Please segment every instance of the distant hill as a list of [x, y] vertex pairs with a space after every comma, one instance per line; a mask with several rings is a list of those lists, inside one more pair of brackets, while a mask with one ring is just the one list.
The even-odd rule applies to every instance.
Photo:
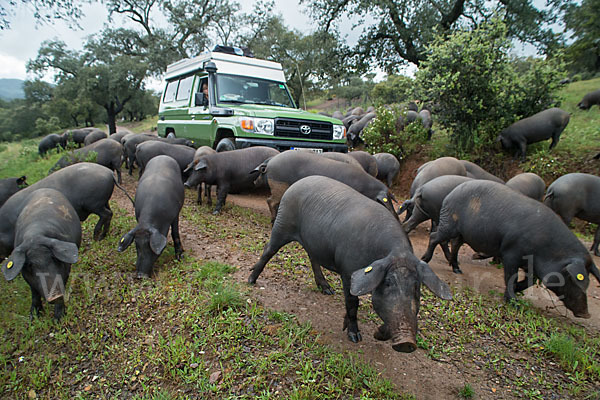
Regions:
[[25, 97], [23, 89], [24, 80], [16, 79], [0, 79], [0, 99], [6, 100], [21, 99]]

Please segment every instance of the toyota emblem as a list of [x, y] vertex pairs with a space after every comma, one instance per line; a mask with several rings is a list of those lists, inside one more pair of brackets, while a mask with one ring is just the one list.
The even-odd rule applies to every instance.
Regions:
[[300, 125], [300, 130], [303, 134], [307, 135], [311, 133], [311, 127], [308, 125], [302, 125], [301, 127]]

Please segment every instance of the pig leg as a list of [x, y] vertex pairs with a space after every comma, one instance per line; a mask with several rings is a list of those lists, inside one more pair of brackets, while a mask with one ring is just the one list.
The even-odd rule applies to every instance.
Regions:
[[516, 292], [519, 291], [525, 290], [524, 281], [519, 282], [517, 283], [519, 267], [523, 260], [519, 260], [519, 257], [510, 254], [503, 257], [504, 271], [505, 289], [504, 298], [506, 302], [508, 302], [516, 298]]
[[32, 304], [30, 310], [30, 319], [32, 319], [37, 316], [38, 316], [42, 313], [43, 309], [43, 307], [40, 294], [37, 290], [32, 287], [31, 286], [32, 300]]
[[207, 202], [208, 205], [212, 206], [212, 198], [211, 196], [212, 186], [205, 183], [205, 194]]
[[130, 155], [129, 154], [127, 158], [128, 162], [128, 172], [130, 176], [132, 175], [133, 171], [133, 157]]
[[180, 238], [178, 225], [179, 213], [171, 225], [171, 232], [174, 245], [176, 258], [177, 260], [181, 260], [182, 258], [183, 250]]
[[357, 296], [353, 296], [350, 292], [350, 288], [351, 284], [349, 278], [342, 279], [345, 301], [346, 310], [346, 314], [344, 318], [343, 330], [348, 329], [347, 336], [354, 344], [362, 340], [361, 334], [358, 328], [357, 319], [357, 313], [359, 305], [359, 300]]
[[[451, 244], [452, 242], [452, 247], [450, 255], [450, 265], [452, 266], [453, 272], [458, 274], [462, 274], [462, 272], [458, 265], [458, 253], [460, 248], [464, 242], [463, 238], [459, 235], [458, 237], [452, 239]], [[446, 244], [447, 246], [447, 241]], [[443, 244], [442, 247], [443, 249]]]
[[520, 158], [521, 162], [525, 162], [526, 160], [526, 142], [523, 138], [523, 140], [519, 141], [517, 145], [518, 145], [518, 151], [520, 154]]
[[202, 204], [202, 189], [203, 183], [199, 183], [197, 193], [198, 191], [197, 200], [197, 204], [200, 205]]
[[59, 298], [61, 299], [56, 300], [54, 307], [54, 319], [55, 321], [59, 321], [65, 314], [66, 309], [63, 298]]
[[120, 165], [116, 167], [115, 170], [117, 174], [118, 182], [120, 184], [122, 184], [122, 178]]
[[593, 251], [596, 256], [600, 256], [600, 252], [599, 248], [600, 242], [600, 225], [596, 230], [593, 243], [590, 249], [590, 251]]
[[334, 293], [333, 289], [331, 288], [323, 274], [320, 266], [314, 259], [309, 256], [311, 263], [311, 265], [315, 280], [316, 284], [323, 294], [329, 295], [333, 295]]
[[428, 247], [425, 253], [421, 258], [423, 261], [428, 262], [431, 260], [435, 248], [438, 244], [445, 243], [450, 239], [446, 233], [439, 231], [432, 232], [430, 235]]
[[549, 147], [549, 150], [553, 149], [559, 142], [560, 138], [560, 133], [556, 134], [555, 133], [552, 137], [552, 141]]
[[113, 214], [107, 203], [101, 210], [95, 213], [99, 216], [99, 220], [94, 229], [94, 233], [93, 238], [97, 241], [102, 240], [109, 232], [110, 224]]
[[262, 272], [264, 268], [267, 263], [278, 251], [282, 247], [291, 241], [291, 240], [278, 235], [274, 228], [274, 230], [272, 233], [271, 238], [265, 247], [261, 256], [257, 263], [253, 266], [251, 274], [248, 279], [248, 284], [255, 284], [257, 279]]
[[221, 184], [217, 186], [217, 203], [214, 211], [213, 212], [214, 215], [218, 214], [221, 210], [225, 203], [227, 195], [229, 191], [229, 185], [227, 184]]

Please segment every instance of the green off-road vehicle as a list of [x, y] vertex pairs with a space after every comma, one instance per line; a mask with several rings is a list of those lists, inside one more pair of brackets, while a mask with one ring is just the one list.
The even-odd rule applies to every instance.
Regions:
[[330, 151], [347, 152], [346, 131], [340, 120], [326, 116], [310, 113], [296, 107], [286, 85], [284, 73], [281, 64], [246, 56], [241, 49], [217, 47], [211, 52], [206, 52], [196, 57], [179, 61], [168, 66], [165, 78], [166, 84], [159, 107], [158, 135], [163, 136], [174, 136], [192, 139], [198, 146], [207, 145], [219, 151], [224, 151], [260, 145], [272, 147], [281, 151], [290, 149], [309, 150], [317, 152]]

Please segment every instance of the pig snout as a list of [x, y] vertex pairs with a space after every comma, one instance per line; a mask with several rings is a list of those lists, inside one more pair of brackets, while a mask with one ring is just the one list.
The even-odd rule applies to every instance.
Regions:
[[383, 341], [391, 339], [392, 341], [392, 347], [395, 351], [407, 353], [415, 351], [417, 347], [416, 342], [416, 335], [409, 327], [402, 327], [396, 330], [396, 332], [392, 333], [387, 325], [381, 325], [374, 334], [375, 339]]
[[46, 299], [48, 303], [54, 303], [58, 300], [63, 298], [64, 296], [64, 292], [63, 294], [62, 290], [55, 288], [47, 294]]
[[592, 317], [588, 311], [584, 311], [582, 312], [573, 312], [574, 316], [578, 318], [588, 319]]
[[408, 353], [415, 351], [417, 347], [416, 342], [416, 337], [413, 335], [410, 336], [406, 335], [396, 335], [392, 340], [392, 347], [395, 351], [399, 352]]

